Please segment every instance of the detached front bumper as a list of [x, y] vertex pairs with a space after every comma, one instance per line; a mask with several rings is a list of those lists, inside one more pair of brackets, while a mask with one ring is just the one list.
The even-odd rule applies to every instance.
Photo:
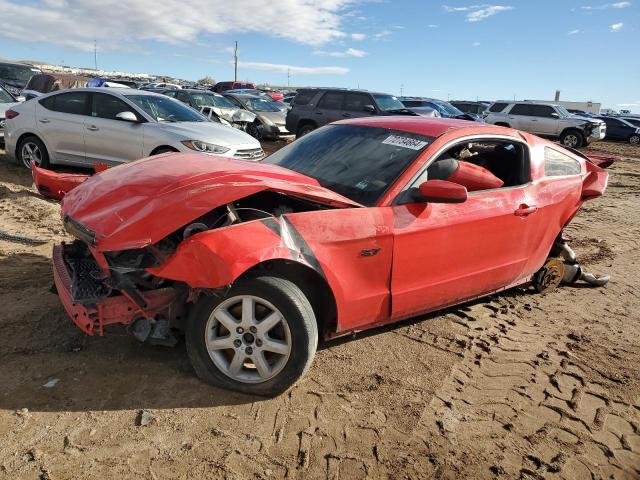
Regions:
[[53, 247], [53, 269], [54, 279], [58, 295], [62, 304], [72, 321], [84, 332], [89, 335], [103, 335], [104, 326], [111, 324], [129, 324], [138, 318], [155, 319], [158, 315], [171, 321], [175, 316], [182, 303], [176, 301], [180, 295], [179, 291], [171, 287], [147, 291], [142, 294], [144, 305], [139, 305], [131, 298], [109, 287], [105, 288], [106, 294], [92, 303], [87, 303], [85, 298], [82, 304], [74, 298], [73, 292], [79, 290], [78, 284], [83, 278], [74, 279], [67, 262], [68, 253], [71, 246], [64, 243]]

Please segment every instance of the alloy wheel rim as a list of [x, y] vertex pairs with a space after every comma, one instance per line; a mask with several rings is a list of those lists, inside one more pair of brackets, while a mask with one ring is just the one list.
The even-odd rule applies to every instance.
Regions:
[[576, 136], [574, 135], [567, 135], [565, 138], [564, 142], [565, 146], [574, 147], [578, 142], [578, 140]]
[[27, 168], [31, 168], [32, 159], [36, 166], [40, 166], [42, 161], [42, 153], [39, 147], [35, 143], [31, 142], [26, 142], [22, 148], [21, 155], [23, 163]]
[[630, 140], [630, 143], [636, 145], [640, 144], [640, 136], [639, 136], [635, 135], [637, 136], [632, 136]]
[[233, 380], [244, 383], [262, 383], [278, 375], [286, 365], [291, 353], [291, 333], [288, 323], [280, 311], [271, 303], [259, 297], [248, 295], [240, 295], [229, 298], [218, 305], [210, 315], [205, 328], [205, 343], [209, 356], [218, 369]]

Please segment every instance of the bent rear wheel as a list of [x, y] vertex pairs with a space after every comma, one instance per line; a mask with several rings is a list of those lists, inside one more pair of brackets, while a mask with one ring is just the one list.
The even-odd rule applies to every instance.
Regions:
[[269, 396], [277, 395], [287, 389], [306, 373], [314, 357], [318, 338], [316, 321], [309, 301], [295, 284], [283, 279], [271, 277], [257, 277], [242, 282], [232, 287], [224, 297], [204, 297], [195, 305], [190, 314], [186, 337], [189, 358], [198, 376], [210, 384], [246, 393]]
[[49, 156], [45, 145], [41, 140], [34, 136], [28, 136], [21, 141], [17, 149], [19, 161], [27, 168], [31, 169], [31, 162], [33, 161], [37, 167], [48, 168], [49, 166]]

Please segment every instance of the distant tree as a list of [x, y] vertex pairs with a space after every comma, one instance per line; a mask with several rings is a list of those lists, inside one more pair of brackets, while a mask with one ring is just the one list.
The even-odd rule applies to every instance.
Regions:
[[216, 83], [215, 79], [209, 76], [205, 76], [205, 77], [198, 80], [197, 83], [199, 84], [208, 85], [212, 85]]

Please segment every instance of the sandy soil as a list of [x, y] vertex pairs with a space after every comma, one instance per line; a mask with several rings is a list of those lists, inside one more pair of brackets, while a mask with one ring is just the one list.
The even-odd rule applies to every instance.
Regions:
[[[612, 274], [611, 284], [601, 289], [564, 287], [542, 296], [521, 288], [432, 315], [321, 346], [309, 375], [285, 395], [269, 400], [234, 394], [202, 384], [191, 371], [182, 343], [173, 349], [141, 345], [121, 328], [102, 338], [87, 338], [68, 320], [55, 295], [51, 292], [50, 244], [64, 238], [57, 204], [41, 199], [32, 191], [29, 173], [8, 164], [0, 151], [0, 230], [45, 240], [44, 246], [0, 242], [0, 478], [19, 479], [114, 478], [344, 478], [492, 478], [559, 479], [640, 478], [640, 297], [638, 293], [640, 216], [640, 149], [600, 142], [594, 148], [617, 152], [629, 158], [611, 167], [610, 187], [605, 197], [589, 203], [567, 231], [584, 264], [593, 272]], [[149, 424], [138, 426], [142, 411], [153, 416]]]

